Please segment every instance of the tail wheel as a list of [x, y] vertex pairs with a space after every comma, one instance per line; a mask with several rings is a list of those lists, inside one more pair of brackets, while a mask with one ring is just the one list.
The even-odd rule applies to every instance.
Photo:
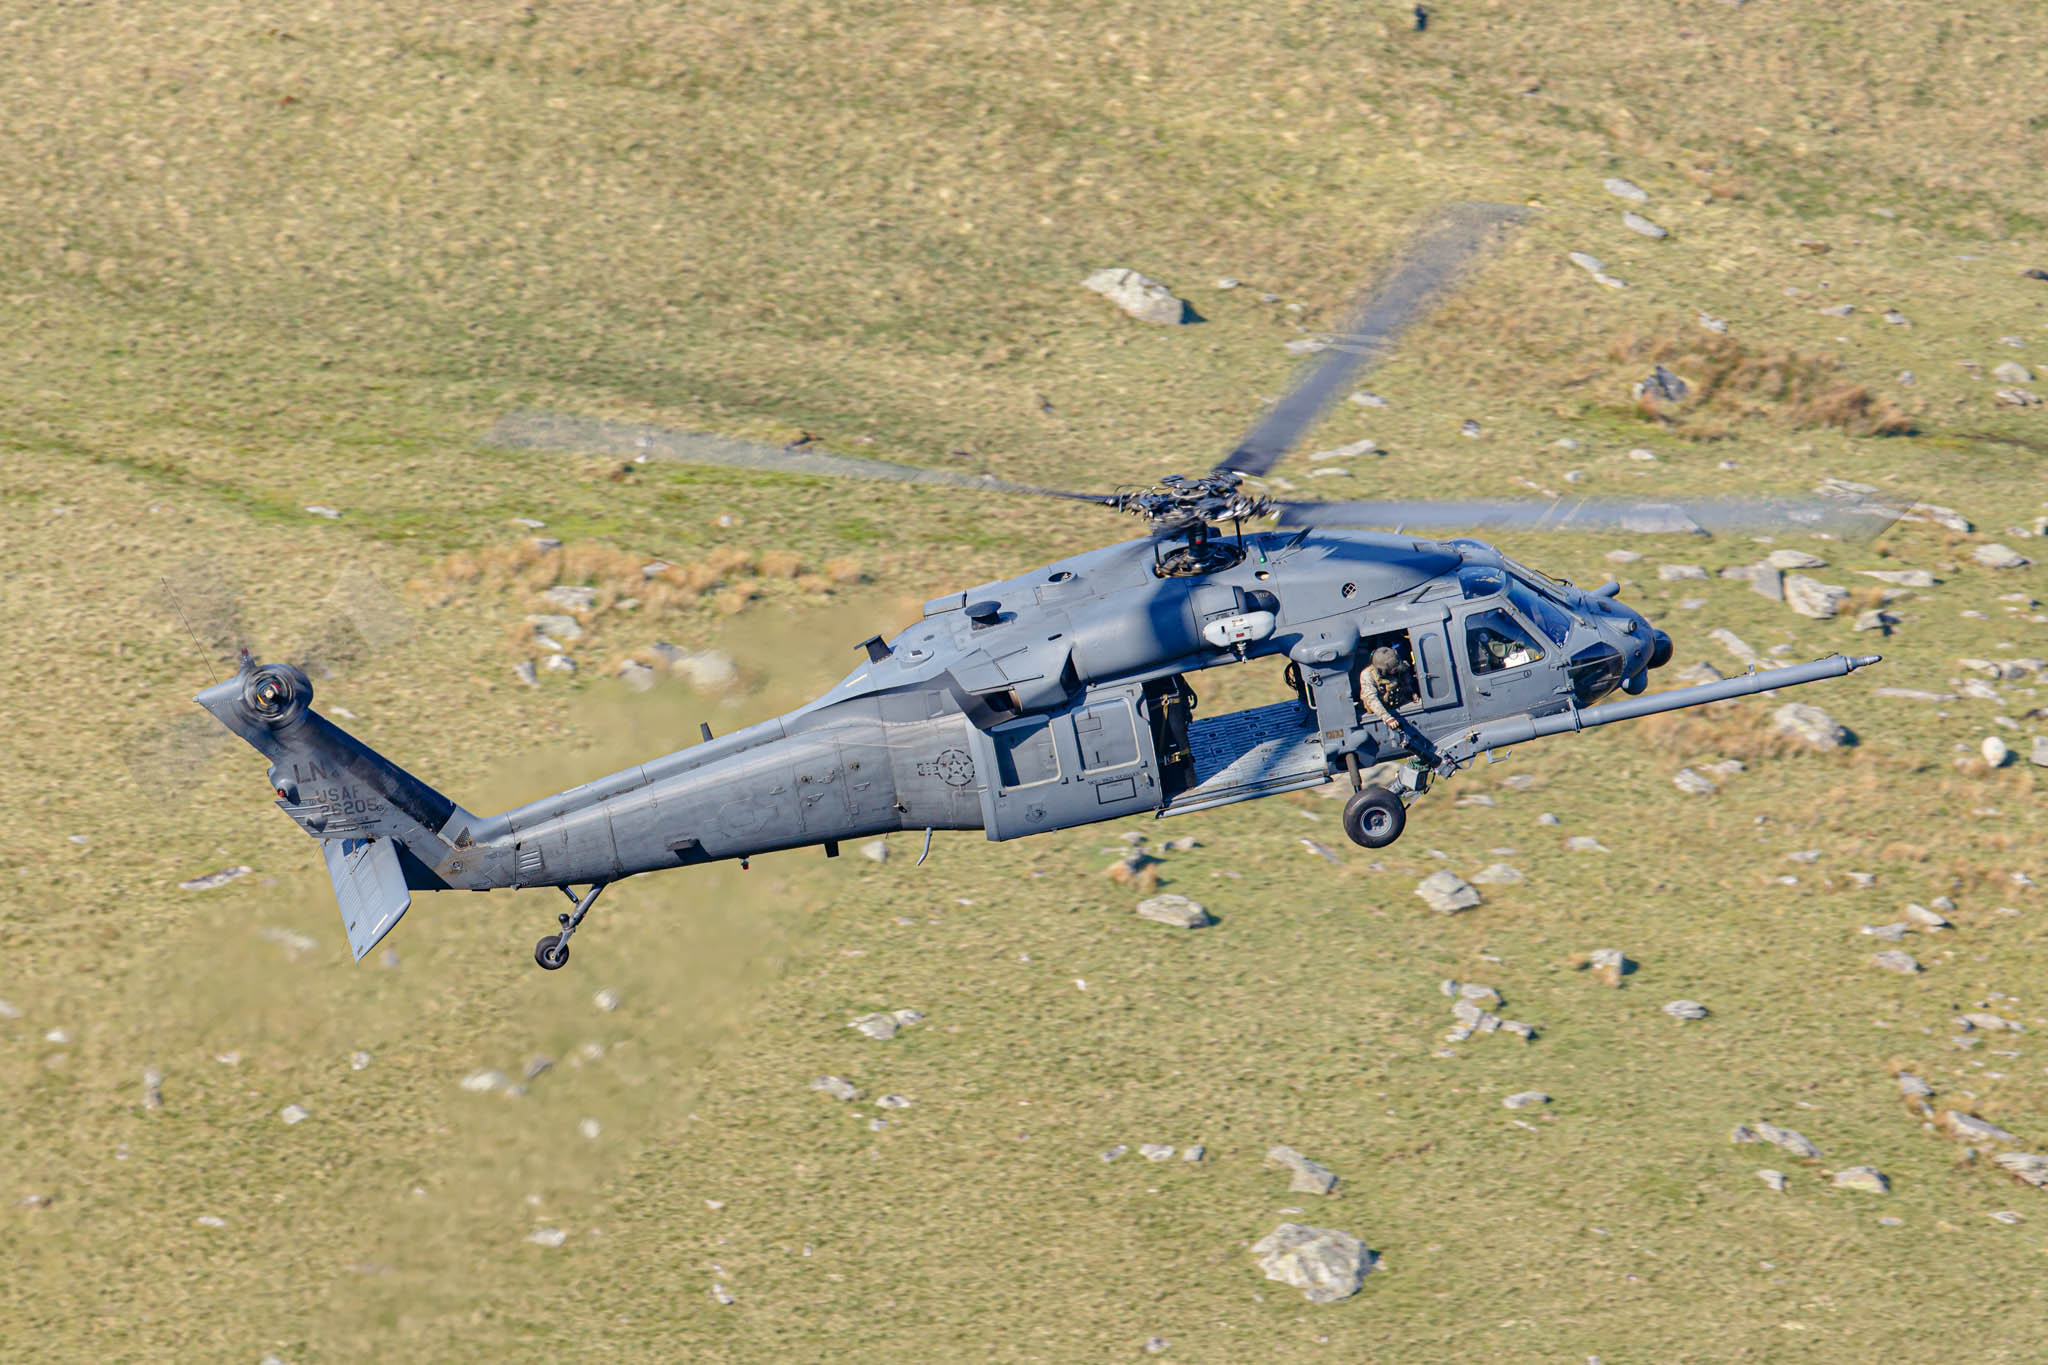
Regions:
[[534, 956], [536, 963], [542, 968], [550, 971], [559, 969], [569, 961], [570, 951], [568, 946], [559, 935], [549, 935], [539, 940], [535, 945]]
[[1385, 847], [1399, 838], [1405, 827], [1405, 808], [1395, 794], [1383, 787], [1369, 786], [1354, 794], [1347, 803], [1342, 817], [1346, 835], [1362, 847], [1374, 849]]

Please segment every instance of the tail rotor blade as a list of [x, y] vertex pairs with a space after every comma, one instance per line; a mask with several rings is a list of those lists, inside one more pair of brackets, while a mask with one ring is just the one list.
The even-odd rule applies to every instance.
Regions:
[[1444, 297], [1463, 278], [1472, 261], [1499, 241], [1501, 228], [1525, 219], [1528, 211], [1521, 206], [1489, 203], [1454, 204], [1432, 219], [1406, 246], [1393, 271], [1358, 299], [1341, 330], [1331, 336], [1319, 356], [1284, 397], [1255, 424], [1216, 468], [1253, 476], [1267, 473], [1301, 438], [1352, 383], [1389, 351], [1400, 334]]

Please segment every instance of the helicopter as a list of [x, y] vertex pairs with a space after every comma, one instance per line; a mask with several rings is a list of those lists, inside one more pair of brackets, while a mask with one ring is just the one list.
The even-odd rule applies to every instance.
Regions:
[[[1419, 534], [1478, 526], [1700, 534], [1750, 527], [1849, 527], [1887, 509], [1833, 502], [1313, 502], [1277, 500], [1256, 486], [1402, 327], [1456, 280], [1458, 268], [1521, 210], [1484, 204], [1454, 213], [1354, 310], [1347, 328], [1290, 390], [1210, 472], [1099, 494], [1035, 488], [941, 472], [937, 481], [1079, 501], [1138, 518], [1149, 532], [926, 602], [915, 625], [858, 642], [859, 665], [823, 695], [791, 712], [700, 743], [489, 817], [470, 812], [312, 710], [313, 686], [301, 668], [242, 657], [237, 674], [198, 693], [195, 701], [265, 756], [277, 806], [320, 843], [356, 961], [396, 926], [416, 891], [556, 887], [572, 904], [533, 951], [540, 968], [564, 967], [573, 937], [605, 887], [631, 875], [812, 846], [835, 858], [842, 842], [903, 831], [934, 830], [979, 830], [996, 842], [1148, 813], [1166, 819], [1346, 779], [1345, 832], [1363, 848], [1391, 845], [1432, 783], [1529, 740], [1845, 675], [1880, 658], [1838, 655], [1651, 694], [1649, 676], [1672, 660], [1672, 641], [1606, 583], [1588, 590], [1529, 568], [1483, 540]], [[1199, 718], [1193, 679], [1208, 670], [1278, 662], [1283, 694], [1268, 704]], [[1395, 693], [1375, 709], [1360, 694], [1365, 664], [1393, 656]]]

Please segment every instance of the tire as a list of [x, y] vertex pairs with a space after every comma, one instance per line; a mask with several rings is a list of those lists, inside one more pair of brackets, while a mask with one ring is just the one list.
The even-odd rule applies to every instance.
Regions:
[[539, 940], [535, 945], [534, 956], [536, 963], [543, 969], [552, 971], [559, 969], [569, 961], [570, 951], [568, 945], [562, 943], [558, 935], [549, 935]]
[[1365, 848], [1376, 849], [1389, 845], [1399, 838], [1405, 827], [1405, 807], [1394, 793], [1382, 787], [1373, 786], [1362, 789], [1348, 801], [1343, 813], [1343, 823], [1346, 834], [1354, 842]]

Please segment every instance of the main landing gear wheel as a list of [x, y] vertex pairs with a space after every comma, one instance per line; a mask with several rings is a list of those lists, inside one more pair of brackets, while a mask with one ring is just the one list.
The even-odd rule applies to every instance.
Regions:
[[539, 940], [535, 945], [534, 958], [539, 966], [547, 970], [558, 970], [568, 962], [570, 954], [569, 947], [561, 935], [549, 935]]
[[1405, 827], [1405, 807], [1394, 793], [1382, 787], [1368, 786], [1354, 794], [1346, 804], [1343, 814], [1343, 826], [1348, 837], [1361, 846], [1372, 849], [1385, 847], [1399, 838]]

